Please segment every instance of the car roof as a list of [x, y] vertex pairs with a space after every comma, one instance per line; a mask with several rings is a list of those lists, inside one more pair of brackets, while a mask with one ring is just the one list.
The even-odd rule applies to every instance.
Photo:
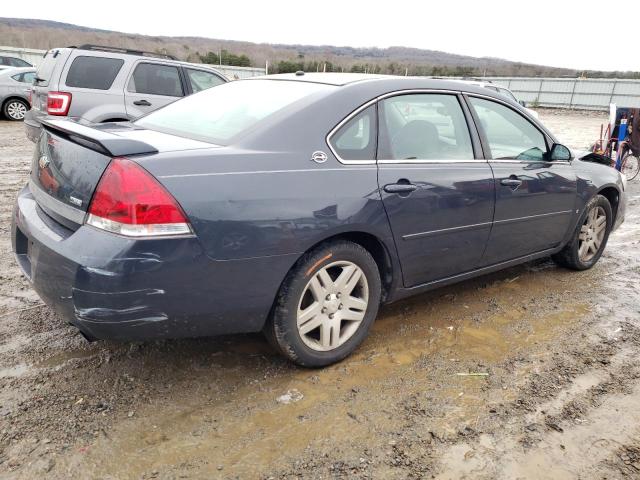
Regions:
[[349, 87], [353, 88], [365, 84], [378, 87], [381, 93], [385, 91], [420, 89], [427, 89], [461, 91], [492, 96], [502, 99], [497, 92], [486, 89], [484, 85], [478, 83], [452, 79], [374, 74], [348, 73], [307, 73], [302, 74], [298, 73], [292, 74], [276, 74], [249, 78], [239, 81], [272, 80], [320, 83], [340, 87]]
[[30, 72], [34, 72], [35, 73], [37, 69], [34, 67], [11, 67], [4, 69], [0, 70], [0, 75], [8, 74], [10, 75], [14, 75], [22, 73]]

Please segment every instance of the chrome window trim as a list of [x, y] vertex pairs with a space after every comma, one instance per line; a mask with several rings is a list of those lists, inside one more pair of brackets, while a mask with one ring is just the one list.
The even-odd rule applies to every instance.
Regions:
[[[555, 143], [557, 143], [553, 136], [547, 130], [538, 120], [525, 114], [517, 108], [514, 108], [514, 105], [507, 101], [491, 96], [473, 92], [461, 92], [467, 97], [475, 97], [499, 103], [512, 110], [534, 126], [544, 137], [547, 144], [547, 150]], [[487, 159], [490, 161], [498, 161], [500, 160]], [[520, 109], [525, 107], [519, 105]], [[546, 162], [550, 164], [555, 162]], [[469, 106], [473, 108], [473, 105]]]
[[[453, 90], [431, 89], [404, 89], [385, 93], [374, 98], [362, 105], [348, 115], [333, 128], [327, 135], [325, 139], [327, 145], [332, 153], [339, 162], [346, 165], [358, 165], [375, 164], [381, 162], [374, 160], [351, 160], [343, 159], [335, 150], [331, 142], [332, 137], [342, 126], [350, 121], [354, 117], [370, 106], [375, 104], [379, 101], [389, 97], [402, 95], [423, 93], [452, 94], [457, 95], [464, 92]], [[427, 163], [432, 161], [423, 161]]]
[[378, 99], [374, 98], [359, 107], [348, 115], [333, 128], [327, 135], [325, 139], [327, 145], [332, 153], [339, 162], [346, 165], [359, 165], [376, 164], [376, 159], [368, 160], [346, 160], [341, 157], [334, 148], [331, 142], [332, 136], [344, 125], [349, 122], [349, 121], [367, 108], [377, 103]]
[[403, 164], [407, 165], [416, 164], [449, 164], [472, 163], [482, 163], [486, 165], [487, 161], [483, 159], [474, 159], [464, 160], [454, 159], [450, 160], [430, 159], [381, 159], [383, 160], [378, 160], [378, 164]]

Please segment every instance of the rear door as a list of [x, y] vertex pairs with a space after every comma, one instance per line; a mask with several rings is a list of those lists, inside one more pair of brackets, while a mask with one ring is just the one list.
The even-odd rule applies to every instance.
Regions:
[[125, 86], [125, 104], [127, 115], [132, 119], [138, 118], [178, 99], [185, 95], [184, 82], [180, 68], [174, 65], [145, 61], [137, 62]]
[[379, 185], [401, 263], [404, 285], [409, 287], [430, 282], [473, 270], [478, 266], [487, 243], [491, 226], [494, 204], [494, 184], [491, 169], [483, 158], [476, 134], [469, 127], [472, 123], [467, 109], [460, 96], [452, 93], [410, 93], [388, 97], [379, 102], [379, 144], [378, 151]]
[[469, 96], [468, 99], [481, 134], [485, 152], [494, 174], [496, 197], [494, 222], [487, 250], [482, 261], [483, 265], [489, 265], [513, 259], [555, 247], [562, 241], [574, 217], [577, 185], [576, 176], [569, 161], [548, 161], [550, 145], [546, 135], [530, 121], [508, 104], [492, 99]]

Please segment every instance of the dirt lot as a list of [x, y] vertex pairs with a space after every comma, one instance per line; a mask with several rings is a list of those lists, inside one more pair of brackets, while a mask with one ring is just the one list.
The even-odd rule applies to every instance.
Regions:
[[[336, 366], [316, 371], [295, 368], [274, 354], [259, 335], [194, 340], [128, 344], [88, 343], [43, 306], [21, 276], [11, 254], [9, 221], [14, 197], [27, 178], [32, 147], [19, 124], [0, 123], [0, 229], [0, 478], [161, 478], [284, 478], [591, 479], [640, 478], [640, 184], [631, 185], [627, 221], [611, 238], [603, 259], [590, 271], [578, 273], [557, 268], [549, 261], [535, 262], [410, 299], [384, 308], [368, 340], [354, 355]], [[542, 111], [542, 118], [569, 146], [586, 147], [598, 131], [604, 115]]]

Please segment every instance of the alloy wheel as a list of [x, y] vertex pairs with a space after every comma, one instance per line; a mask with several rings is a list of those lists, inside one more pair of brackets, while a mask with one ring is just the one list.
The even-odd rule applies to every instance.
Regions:
[[350, 261], [338, 261], [325, 266], [315, 273], [304, 289], [298, 305], [297, 318], [297, 326], [300, 337], [309, 348], [318, 351], [327, 351], [335, 349], [342, 345], [353, 336], [364, 319], [368, 304], [369, 292], [367, 279], [362, 269]]
[[24, 103], [16, 101], [11, 101], [7, 106], [6, 112], [11, 119], [16, 120], [20, 120], [24, 119], [27, 109]]
[[582, 262], [588, 262], [594, 258], [598, 252], [606, 234], [607, 218], [605, 210], [600, 205], [590, 210], [581, 228], [579, 235], [579, 246], [578, 253], [579, 257]]

